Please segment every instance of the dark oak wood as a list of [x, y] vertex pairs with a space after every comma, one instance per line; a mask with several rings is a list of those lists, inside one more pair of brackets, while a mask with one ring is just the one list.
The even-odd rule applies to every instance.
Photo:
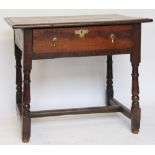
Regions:
[[82, 51], [76, 52], [66, 52], [58, 53], [60, 52], [56, 53], [37, 53], [36, 55], [34, 52], [32, 58], [33, 60], [48, 59], [62, 58], [69, 57], [79, 57], [96, 56], [111, 55], [126, 54], [130, 54], [131, 50], [132, 49], [123, 49], [119, 50], [107, 50], [101, 51], [103, 50], [91, 52], [80, 52]]
[[106, 25], [113, 25], [130, 24], [134, 24], [141, 23], [150, 22], [154, 21], [152, 19], [135, 17], [131, 17], [122, 15], [114, 14], [111, 14], [107, 15], [91, 15], [73, 16], [68, 16], [60, 17], [62, 16], [53, 17], [55, 16], [47, 17], [9, 17], [5, 18], [5, 20], [11, 27], [15, 29], [20, 28], [18, 29], [31, 28], [35, 28], [56, 27], [71, 27], [76, 26], [74, 27], [81, 26], [90, 26], [99, 25], [97, 26]]
[[21, 63], [22, 53], [17, 46], [16, 44], [15, 46], [15, 52], [16, 66], [16, 102], [18, 110], [20, 115], [22, 115], [22, 70], [21, 72], [22, 67]]
[[114, 98], [111, 98], [109, 102], [110, 105], [118, 105], [120, 108], [120, 112], [122, 113], [130, 119], [131, 119], [131, 110], [130, 110], [125, 106]]
[[134, 30], [135, 30], [134, 33], [133, 38], [134, 36], [134, 40], [136, 43], [132, 51], [131, 56], [132, 72], [132, 99], [131, 116], [131, 128], [133, 133], [137, 133], [139, 132], [140, 124], [141, 110], [139, 106], [139, 86], [138, 77], [139, 75], [138, 70], [139, 64], [141, 60], [141, 24], [140, 24], [133, 26], [135, 27]]
[[[66, 54], [73, 53], [75, 56], [80, 54], [79, 53], [87, 53], [90, 55], [95, 52], [100, 51], [101, 54], [104, 54], [104, 50], [111, 50], [128, 49], [133, 47], [133, 26], [131, 25], [126, 25], [120, 26], [116, 25], [118, 26], [108, 26], [92, 27], [88, 27], [82, 28], [84, 27], [72, 28], [68, 28], [42, 29], [34, 29], [33, 32], [33, 50], [34, 54], [43, 54], [48, 53], [48, 54], [52, 53], [52, 55], [59, 54]], [[85, 34], [84, 38], [80, 38], [79, 35], [76, 35], [73, 33], [77, 30], [82, 30], [87, 30], [89, 34]], [[54, 48], [53, 45], [52, 38], [57, 38], [57, 40]], [[111, 34], [115, 35], [115, 39], [114, 40], [112, 44]]]
[[110, 56], [107, 56], [107, 81], [106, 96], [106, 104], [109, 105], [110, 105], [110, 100], [114, 97], [113, 84], [113, 69], [112, 62], [113, 64], [112, 59], [112, 55], [108, 55]]
[[111, 105], [113, 106], [103, 107], [94, 107], [82, 108], [66, 109], [53, 110], [39, 111], [32, 111], [31, 114], [31, 118], [38, 117], [56, 116], [65, 115], [83, 114], [99, 113], [105, 113], [116, 112], [120, 112], [120, 106], [118, 105]]
[[32, 30], [27, 29], [25, 30], [24, 31], [24, 50], [23, 67], [24, 78], [23, 95], [23, 109], [22, 132], [22, 138], [23, 142], [28, 142], [30, 137], [31, 122], [30, 113], [30, 74], [32, 66]]
[[[139, 133], [141, 110], [139, 104], [139, 98], [138, 67], [141, 60], [141, 23], [154, 21], [152, 19], [144, 18], [138, 18], [119, 15], [97, 15], [95, 16], [87, 16], [65, 17], [17, 17], [5, 18], [6, 22], [14, 29], [15, 39], [14, 38], [15, 47], [16, 69], [16, 99], [22, 122], [22, 138], [23, 142], [28, 142], [30, 138], [31, 126], [31, 118], [39, 117], [54, 116], [64, 115], [83, 114], [99, 113], [116, 112], [120, 112], [130, 119], [131, 119], [131, 129], [133, 133]], [[32, 60], [43, 59], [67, 57], [95, 56], [97, 55], [107, 55], [107, 72], [106, 107], [92, 107], [84, 108], [62, 109], [56, 110], [34, 111], [30, 111], [30, 75], [32, 67]], [[114, 98], [113, 81], [113, 65], [112, 56], [118, 54], [130, 54], [132, 70], [132, 106], [130, 110], [125, 106]], [[22, 76], [21, 67], [22, 69], [21, 61], [23, 55], [23, 87], [22, 84]]]

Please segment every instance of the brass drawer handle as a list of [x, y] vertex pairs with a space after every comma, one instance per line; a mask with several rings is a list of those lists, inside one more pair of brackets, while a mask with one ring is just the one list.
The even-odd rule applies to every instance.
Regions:
[[116, 37], [115, 34], [111, 34], [110, 37], [113, 44]]
[[56, 47], [57, 38], [55, 37], [53, 37], [52, 40], [52, 46], [55, 47]]
[[79, 29], [81, 30], [76, 30], [75, 29], [74, 34], [79, 36], [79, 38], [84, 38], [87, 33], [88, 35], [89, 31], [88, 29]]

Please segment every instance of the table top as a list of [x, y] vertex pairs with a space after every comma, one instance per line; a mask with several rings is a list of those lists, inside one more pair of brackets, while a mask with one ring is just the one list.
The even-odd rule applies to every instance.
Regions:
[[122, 15], [114, 14], [109, 14], [107, 15], [90, 15], [72, 16], [60, 16], [54, 17], [56, 16], [42, 17], [6, 17], [5, 20], [11, 27], [15, 29], [20, 28], [20, 29], [29, 28], [35, 28], [52, 27], [63, 27], [80, 26], [84, 26], [103, 25], [108, 25], [127, 24], [141, 23], [148, 22], [152, 22], [153, 20], [148, 18], [144, 18], [132, 17]]

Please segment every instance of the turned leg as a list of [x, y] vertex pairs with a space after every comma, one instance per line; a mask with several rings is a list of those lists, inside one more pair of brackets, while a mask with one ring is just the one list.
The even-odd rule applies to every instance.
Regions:
[[137, 133], [139, 132], [140, 124], [140, 120], [141, 110], [139, 106], [139, 91], [138, 76], [139, 76], [138, 71], [138, 64], [136, 64], [132, 63], [132, 100], [131, 115], [131, 128], [133, 133]]
[[31, 122], [30, 113], [30, 70], [24, 70], [24, 83], [23, 98], [23, 122], [22, 126], [23, 124], [22, 129], [22, 138], [23, 142], [28, 142], [30, 137]]
[[15, 52], [16, 66], [16, 101], [17, 107], [20, 113], [21, 116], [22, 114], [22, 74], [21, 70], [22, 66], [21, 63], [22, 53], [19, 48], [15, 45]]
[[110, 105], [109, 101], [110, 103], [110, 99], [112, 99], [114, 94], [113, 87], [113, 68], [112, 63], [113, 63], [112, 59], [112, 55], [108, 55], [110, 56], [107, 56], [107, 81], [106, 96], [106, 101], [107, 105]]
[[23, 66], [23, 72], [24, 76], [23, 85], [23, 109], [22, 114], [23, 112], [22, 123], [22, 138], [23, 142], [28, 142], [30, 138], [31, 126], [30, 108], [30, 76], [32, 65], [32, 30], [24, 30], [24, 49]]
[[132, 99], [131, 116], [131, 129], [133, 133], [137, 134], [139, 131], [140, 127], [141, 111], [139, 104], [139, 84], [138, 79], [139, 75], [138, 70], [139, 64], [141, 60], [141, 24], [138, 24], [134, 26], [134, 32], [133, 36], [134, 42], [135, 43], [133, 49], [131, 53], [131, 57], [132, 71]]

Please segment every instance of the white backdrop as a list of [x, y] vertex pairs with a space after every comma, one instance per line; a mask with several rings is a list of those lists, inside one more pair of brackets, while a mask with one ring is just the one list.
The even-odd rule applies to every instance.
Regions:
[[[33, 67], [31, 75], [31, 110], [51, 109], [60, 108], [68, 108], [79, 107], [96, 106], [105, 105], [106, 72], [106, 58], [104, 55], [99, 57], [70, 58], [53, 59], [33, 61]], [[1, 73], [0, 80], [0, 118], [1, 124], [5, 123], [3, 118], [9, 118], [15, 115], [15, 65], [14, 53], [13, 38], [13, 30], [7, 25], [3, 19], [4, 17], [15, 16], [53, 16], [64, 15], [105, 14], [122, 14], [131, 16], [155, 18], [155, 10], [0, 10], [0, 69]], [[139, 76], [140, 86], [140, 103], [142, 108], [149, 107], [153, 107], [155, 102], [154, 82], [155, 76], [154, 68], [155, 64], [154, 58], [155, 56], [155, 48], [154, 44], [155, 40], [155, 23], [147, 23], [142, 25], [142, 62], [139, 68], [140, 78]], [[115, 98], [118, 99], [127, 106], [131, 107], [131, 67], [129, 55], [122, 56], [113, 56], [114, 66], [114, 82]], [[5, 124], [0, 130], [5, 130]]]

